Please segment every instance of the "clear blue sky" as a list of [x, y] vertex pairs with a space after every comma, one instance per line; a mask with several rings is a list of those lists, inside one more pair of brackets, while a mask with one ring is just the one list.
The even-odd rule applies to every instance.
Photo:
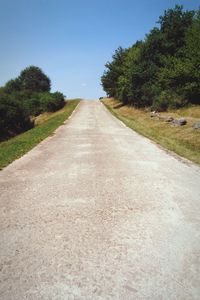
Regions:
[[1, 39], [0, 56], [0, 86], [4, 85], [9, 79], [17, 77], [22, 69], [30, 65], [35, 65], [40, 67], [50, 78], [52, 82], [52, 91], [58, 90], [64, 93], [68, 98], [79, 97], [90, 99], [99, 97], [104, 95], [100, 83], [100, 78], [104, 70], [105, 63], [110, 60], [112, 55], [118, 46], [129, 47], [138, 40], [143, 39], [146, 33], [155, 26], [159, 16], [163, 14], [164, 10], [175, 6], [175, 4], [182, 4], [187, 9], [197, 9], [200, 4], [199, 0], [136, 0], [24, 0], [0, 0], [0, 35]]

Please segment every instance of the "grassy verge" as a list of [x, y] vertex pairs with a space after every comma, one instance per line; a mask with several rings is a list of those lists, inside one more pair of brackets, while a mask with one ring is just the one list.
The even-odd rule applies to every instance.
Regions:
[[163, 146], [165, 148], [175, 152], [179, 155], [184, 157], [196, 163], [200, 164], [200, 130], [194, 129], [193, 127], [195, 123], [200, 119], [200, 106], [195, 106], [165, 113], [162, 113], [161, 116], [171, 116], [175, 118], [186, 117], [187, 121], [186, 125], [180, 127], [176, 127], [169, 124], [159, 119], [155, 118], [150, 118], [150, 113], [144, 110], [134, 109], [136, 108], [125, 106], [120, 106], [118, 101], [114, 99], [104, 99], [102, 102], [111, 112], [114, 115], [122, 121], [129, 127], [141, 134], [149, 138]]
[[81, 100], [72, 100], [68, 101], [64, 108], [54, 113], [46, 113], [39, 116], [35, 119], [36, 127], [28, 131], [6, 141], [0, 143], [0, 170], [16, 159], [20, 157], [30, 150], [40, 142], [53, 133], [57, 127], [58, 127], [69, 117], [80, 101]]

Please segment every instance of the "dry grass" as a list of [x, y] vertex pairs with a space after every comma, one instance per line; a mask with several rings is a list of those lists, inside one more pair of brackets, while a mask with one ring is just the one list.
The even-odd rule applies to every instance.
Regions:
[[46, 112], [41, 114], [34, 118], [34, 122], [35, 126], [36, 126], [40, 125], [48, 120], [50, 120], [50, 119], [63, 113], [64, 111], [65, 113], [66, 107], [63, 107], [63, 108], [55, 112]]
[[150, 118], [150, 113], [144, 110], [134, 109], [136, 108], [125, 106], [118, 106], [119, 102], [114, 99], [104, 99], [103, 102], [113, 114], [125, 123], [129, 127], [133, 129], [139, 133], [151, 139], [160, 144], [164, 147], [175, 152], [180, 155], [197, 163], [200, 164], [200, 130], [194, 129], [194, 125], [200, 118], [200, 106], [195, 106], [188, 108], [184, 108], [176, 111], [172, 111], [165, 113], [159, 114], [164, 117], [171, 116], [175, 118], [186, 117], [187, 119], [187, 124], [183, 126], [177, 127], [167, 123], [164, 121], [157, 118]]
[[77, 99], [68, 99], [65, 105], [62, 109], [59, 110], [55, 112], [46, 112], [41, 114], [36, 117], [35, 116], [32, 120], [34, 121], [35, 126], [36, 126], [40, 125], [49, 120], [57, 116], [62, 115], [66, 110], [66, 106], [67, 108], [66, 104], [67, 105], [70, 105], [71, 101], [74, 102], [78, 101], [77, 102], [77, 103], [82, 99], [78, 98], [75, 98]]

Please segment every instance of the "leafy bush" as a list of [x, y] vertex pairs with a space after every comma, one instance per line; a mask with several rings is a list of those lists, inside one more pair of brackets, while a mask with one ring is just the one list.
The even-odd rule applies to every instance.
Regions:
[[41, 111], [45, 111], [54, 112], [59, 109], [61, 109], [64, 105], [64, 97], [62, 93], [57, 92], [55, 93], [43, 93], [39, 94], [39, 98]]
[[187, 101], [182, 98], [178, 95], [171, 91], [164, 91], [160, 93], [160, 95], [155, 98], [153, 104], [152, 109], [159, 111], [166, 111], [169, 109], [167, 108], [173, 109], [177, 109], [186, 105], [187, 103]]
[[2, 140], [20, 133], [29, 129], [33, 127], [33, 124], [30, 120], [29, 114], [23, 109], [20, 102], [13, 98], [8, 96], [2, 96], [1, 94], [0, 99], [0, 140]]

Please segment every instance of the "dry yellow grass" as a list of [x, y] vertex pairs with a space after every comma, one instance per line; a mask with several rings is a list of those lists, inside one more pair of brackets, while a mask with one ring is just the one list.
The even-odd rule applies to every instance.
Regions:
[[164, 147], [175, 152], [180, 155], [197, 163], [200, 164], [200, 130], [194, 129], [194, 125], [200, 118], [200, 106], [195, 106], [188, 108], [183, 108], [179, 110], [175, 111], [171, 111], [166, 113], [159, 114], [164, 117], [170, 116], [175, 118], [186, 117], [187, 121], [187, 125], [176, 127], [164, 121], [157, 118], [151, 118], [150, 113], [144, 110], [138, 109], [132, 107], [126, 106], [117, 107], [121, 103], [114, 99], [109, 99], [105, 98], [103, 102], [115, 116], [122, 120], [125, 124], [139, 133], [151, 139], [160, 144]]
[[41, 125], [43, 123], [50, 119], [63, 113], [66, 109], [65, 105], [63, 108], [55, 112], [46, 112], [39, 115], [33, 119], [35, 126]]

